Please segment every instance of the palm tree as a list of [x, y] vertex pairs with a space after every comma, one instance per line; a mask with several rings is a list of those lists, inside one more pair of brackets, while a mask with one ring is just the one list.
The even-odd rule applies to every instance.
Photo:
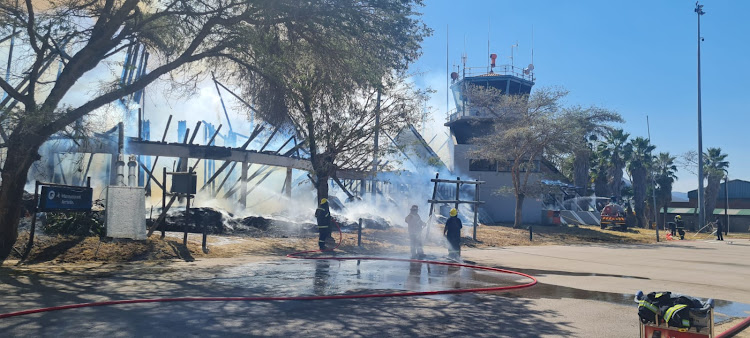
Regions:
[[655, 173], [657, 205], [657, 210], [660, 206], [663, 210], [662, 226], [666, 223], [667, 207], [672, 199], [672, 190], [673, 184], [676, 179], [677, 166], [675, 165], [676, 157], [672, 156], [667, 152], [661, 152], [655, 159], [654, 169]]
[[656, 146], [651, 145], [648, 139], [637, 137], [629, 142], [625, 147], [625, 158], [627, 161], [627, 170], [632, 178], [633, 196], [635, 211], [639, 227], [644, 227], [647, 223], [645, 216], [645, 202], [647, 186], [647, 175], [653, 164], [654, 160], [652, 153]]
[[606, 158], [603, 158], [599, 152], [594, 152], [591, 158], [591, 162], [590, 167], [591, 173], [590, 175], [594, 185], [594, 192], [596, 196], [603, 197], [607, 197], [611, 196], [609, 187], [608, 186], [608, 175], [609, 164]]
[[599, 156], [608, 163], [608, 168], [607, 172], [609, 187], [608, 191], [611, 196], [621, 197], [623, 171], [626, 165], [626, 145], [630, 134], [626, 133], [621, 129], [616, 129], [607, 133], [603, 142], [599, 144], [598, 148]]
[[729, 163], [726, 159], [728, 155], [721, 153], [721, 148], [708, 148], [703, 157], [704, 163], [704, 171], [707, 181], [707, 185], [704, 194], [704, 212], [708, 221], [708, 217], [713, 214], [716, 205], [721, 179], [725, 177], [729, 164]]
[[579, 195], [586, 195], [591, 184], [590, 175], [590, 171], [591, 159], [594, 153], [594, 142], [598, 141], [599, 136], [604, 135], [612, 130], [610, 123], [624, 121], [618, 113], [606, 109], [595, 107], [583, 108], [579, 106], [566, 109], [565, 115], [571, 126], [571, 132], [577, 135], [572, 145], [573, 163], [573, 176], [574, 186], [579, 187], [578, 191]]

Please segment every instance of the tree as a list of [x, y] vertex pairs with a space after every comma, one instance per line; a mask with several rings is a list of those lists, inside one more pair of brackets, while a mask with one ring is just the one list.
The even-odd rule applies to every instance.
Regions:
[[[351, 29], [330, 31], [328, 37], [333, 43], [325, 48], [326, 53], [314, 53], [320, 47], [318, 43], [293, 37], [282, 39], [276, 38], [286, 32], [268, 30], [260, 43], [275, 52], [273, 58], [258, 58], [253, 54], [243, 54], [238, 57], [257, 67], [243, 69], [248, 81], [241, 85], [257, 106], [259, 115], [267, 121], [292, 128], [305, 139], [313, 169], [318, 200], [328, 197], [328, 181], [339, 170], [369, 170], [373, 167], [375, 138], [379, 134], [394, 135], [409, 124], [419, 121], [425, 93], [417, 90], [405, 80], [404, 71], [408, 63], [416, 61], [422, 39], [430, 33], [414, 16], [416, 7], [421, 5], [421, 1], [376, 1], [384, 5]], [[379, 147], [379, 157], [389, 147]]]
[[584, 108], [577, 106], [566, 109], [565, 115], [570, 119], [571, 125], [571, 132], [578, 137], [573, 140], [578, 141], [573, 144], [572, 152], [573, 156], [573, 179], [575, 187], [580, 187], [578, 193], [581, 195], [587, 195], [591, 183], [590, 176], [591, 160], [593, 153], [594, 144], [598, 139], [612, 129], [610, 124], [616, 122], [625, 122], [618, 113], [603, 108], [595, 107]]
[[601, 197], [605, 196], [607, 197], [611, 196], [610, 189], [608, 185], [609, 161], [597, 151], [594, 151], [590, 159], [591, 176], [594, 186], [594, 195]]
[[[554, 158], [568, 152], [572, 143], [571, 122], [560, 107], [560, 102], [568, 93], [562, 90], [545, 88], [539, 89], [530, 95], [504, 95], [494, 88], [477, 90], [474, 94], [496, 98], [489, 105], [477, 107], [501, 113], [494, 114], [493, 125], [495, 131], [486, 136], [475, 138], [472, 143], [477, 147], [470, 153], [474, 158], [490, 160], [510, 168], [512, 180], [512, 189], [516, 199], [514, 229], [522, 226], [522, 210], [525, 197], [540, 193], [540, 183], [539, 163], [546, 158]], [[472, 108], [476, 107], [479, 101], [471, 97]]]
[[656, 210], [663, 208], [663, 216], [661, 224], [663, 227], [667, 222], [666, 218], [668, 205], [672, 200], [672, 191], [673, 183], [677, 178], [676, 174], [678, 170], [675, 163], [676, 157], [672, 156], [667, 152], [661, 152], [655, 159], [654, 168], [655, 176], [657, 205], [653, 208]]
[[[38, 149], [51, 136], [99, 108], [142, 89], [156, 79], [169, 75], [171, 80], [182, 78], [194, 83], [206, 70], [216, 70], [218, 75], [243, 75], [236, 69], [251, 69], [256, 74], [264, 74], [251, 60], [273, 59], [275, 53], [260, 42], [270, 38], [288, 41], [305, 41], [314, 46], [308, 52], [327, 56], [333, 64], [342, 65], [353, 60], [340, 55], [351, 55], [347, 49], [357, 44], [359, 35], [373, 37], [362, 41], [388, 40], [392, 35], [378, 34], [396, 30], [419, 35], [425, 30], [417, 23], [413, 9], [422, 1], [362, 0], [355, 5], [344, 1], [244, 0], [209, 1], [173, 0], [158, 3], [136, 0], [90, 2], [81, 0], [46, 3], [37, 7], [35, 2], [26, 1], [24, 6], [17, 8], [11, 0], [0, 0], [0, 21], [15, 23], [0, 27], [1, 36], [8, 36], [14, 27], [19, 27], [17, 44], [27, 46], [14, 53], [14, 71], [9, 82], [0, 78], [0, 88], [18, 105], [3, 102], [0, 113], [0, 123], [8, 135], [4, 141], [7, 151], [0, 186], [0, 263], [8, 256], [17, 237], [17, 227], [21, 209], [19, 205], [30, 166], [39, 158]], [[126, 49], [140, 43], [149, 50], [153, 67], [147, 74], [127, 85], [114, 78], [103, 78], [96, 92], [81, 105], [71, 106], [63, 103], [73, 87], [86, 74], [99, 65], [106, 65]], [[416, 57], [419, 39], [388, 41], [387, 46], [402, 44], [378, 54], [386, 60], [380, 64], [402, 64]], [[64, 65], [56, 78], [45, 70], [56, 59]], [[275, 37], [268, 36], [267, 32], [276, 32]], [[364, 58], [361, 62], [371, 62], [371, 58]]]
[[713, 215], [717, 200], [721, 181], [726, 175], [729, 163], [726, 159], [728, 155], [721, 152], [721, 148], [707, 148], [707, 152], [703, 155], [704, 163], [704, 171], [707, 183], [704, 195], [704, 212], [708, 221], [710, 222], [709, 215]]
[[598, 150], [601, 161], [606, 161], [608, 183], [608, 193], [618, 198], [622, 196], [622, 188], [623, 184], [622, 179], [627, 160], [626, 155], [626, 146], [630, 134], [626, 133], [621, 129], [616, 129], [607, 133], [603, 142], [598, 145]]
[[648, 139], [638, 137], [633, 139], [625, 146], [624, 157], [627, 161], [627, 169], [632, 179], [634, 207], [639, 227], [645, 227], [648, 223], [645, 214], [646, 193], [648, 184], [647, 179], [647, 175], [653, 164], [653, 157], [652, 152], [656, 147], [651, 145]]

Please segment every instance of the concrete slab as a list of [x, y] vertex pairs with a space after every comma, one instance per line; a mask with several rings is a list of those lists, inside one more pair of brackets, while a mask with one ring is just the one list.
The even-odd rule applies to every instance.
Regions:
[[[368, 337], [372, 336], [581, 337], [632, 337], [637, 335], [637, 317], [631, 296], [636, 291], [670, 290], [701, 297], [712, 297], [727, 301], [717, 303], [728, 315], [722, 318], [739, 317], [749, 310], [745, 305], [728, 301], [750, 302], [750, 288], [745, 281], [750, 277], [750, 241], [736, 241], [732, 244], [708, 241], [644, 245], [546, 246], [464, 250], [464, 258], [482, 264], [526, 271], [538, 277], [541, 284], [529, 289], [491, 294], [327, 301], [242, 302], [188, 302], [110, 306], [59, 311], [0, 320], [0, 335], [5, 336], [183, 336], [341, 336]], [[0, 313], [38, 307], [106, 300], [164, 297], [243, 296], [368, 292], [415, 288], [408, 281], [440, 287], [470, 284], [486, 285], [490, 278], [460, 271], [454, 272], [385, 264], [370, 265], [358, 275], [367, 282], [359, 285], [352, 264], [300, 262], [272, 257], [245, 258], [179, 262], [147, 267], [142, 263], [90, 270], [75, 269], [67, 272], [29, 272], [0, 267]], [[455, 279], [441, 277], [452, 273]], [[499, 278], [508, 284], [515, 281]]]

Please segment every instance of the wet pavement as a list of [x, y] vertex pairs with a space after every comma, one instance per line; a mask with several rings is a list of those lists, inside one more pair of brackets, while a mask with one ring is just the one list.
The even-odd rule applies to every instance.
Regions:
[[247, 287], [256, 291], [261, 290], [271, 296], [296, 296], [387, 293], [405, 291], [415, 291], [420, 292], [505, 286], [529, 283], [529, 279], [519, 275], [479, 270], [463, 267], [449, 266], [415, 262], [360, 260], [309, 260], [290, 259], [278, 261], [248, 264], [230, 268], [215, 277], [215, 283], [237, 287]]
[[[252, 302], [197, 302], [126, 305], [61, 311], [0, 320], [0, 336], [68, 336], [86, 332], [99, 336], [163, 336], [186, 335], [211, 336], [464, 336], [485, 337], [590, 336], [631, 337], [637, 335], [637, 317], [633, 294], [640, 289], [645, 292], [666, 290], [715, 300], [717, 322], [750, 315], [750, 266], [746, 259], [750, 254], [750, 246], [693, 242], [665, 245], [619, 245], [520, 247], [487, 250], [467, 249], [463, 258], [477, 264], [529, 273], [541, 281], [531, 288], [503, 292], [396, 298], [318, 301]], [[132, 269], [94, 276], [83, 274], [13, 273], [0, 276], [0, 313], [37, 307], [116, 299], [176, 297], [245, 296], [301, 296], [429, 291], [514, 285], [528, 280], [516, 275], [423, 263], [359, 260], [323, 260], [317, 261], [258, 257], [251, 260], [229, 260], [219, 266], [210, 262], [174, 263], [150, 270]]]

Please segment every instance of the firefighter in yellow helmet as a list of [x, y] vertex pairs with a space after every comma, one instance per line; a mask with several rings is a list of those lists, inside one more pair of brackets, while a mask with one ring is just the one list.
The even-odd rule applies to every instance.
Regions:
[[326, 250], [326, 241], [331, 235], [331, 218], [328, 201], [326, 198], [322, 198], [320, 201], [319, 207], [316, 209], [315, 216], [317, 220], [318, 229], [319, 233], [319, 241], [318, 241], [320, 250]]
[[460, 259], [460, 245], [462, 224], [461, 220], [457, 216], [457, 209], [453, 208], [450, 212], [450, 216], [446, 222], [444, 230], [444, 234], [447, 238], [449, 245], [449, 258], [456, 259]]

